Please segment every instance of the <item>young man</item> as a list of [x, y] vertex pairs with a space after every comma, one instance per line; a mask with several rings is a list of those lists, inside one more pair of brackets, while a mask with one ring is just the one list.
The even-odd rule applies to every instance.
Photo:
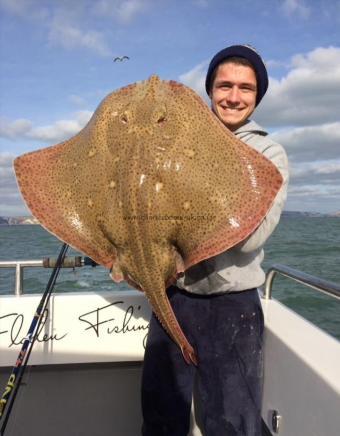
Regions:
[[237, 137], [262, 153], [276, 165], [283, 177], [284, 183], [265, 219], [253, 234], [240, 244], [187, 270], [184, 277], [168, 289], [168, 295], [175, 314], [186, 336], [197, 352], [199, 361], [198, 367], [187, 365], [178, 346], [172, 341], [154, 316], [151, 321], [145, 355], [142, 385], [143, 436], [188, 436], [194, 377], [196, 373], [204, 436], [261, 436], [261, 408], [263, 361], [262, 347], [263, 327], [263, 316], [257, 288], [263, 284], [266, 275], [261, 268], [264, 244], [278, 223], [285, 200], [288, 180], [288, 166], [286, 154], [280, 145], [272, 141], [261, 127], [249, 119], [267, 90], [268, 78], [264, 63], [256, 51], [248, 46], [237, 45], [226, 48], [216, 54], [210, 63], [206, 78], [206, 90], [210, 98], [213, 112]]

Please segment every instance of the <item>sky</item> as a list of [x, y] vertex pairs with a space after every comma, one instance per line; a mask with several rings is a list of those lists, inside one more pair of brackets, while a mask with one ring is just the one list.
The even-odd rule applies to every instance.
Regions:
[[[12, 165], [13, 159], [18, 155], [58, 143], [73, 136], [83, 128], [103, 98], [112, 91], [128, 84], [147, 79], [153, 73], [165, 80], [176, 80], [192, 88], [209, 103], [204, 91], [205, 73], [210, 60], [218, 50], [233, 44], [250, 44], [261, 54], [266, 64], [270, 79], [269, 90], [252, 117], [286, 148], [290, 164], [290, 182], [286, 210], [323, 212], [330, 213], [340, 210], [340, 0], [57, 0], [0, 0], [0, 216], [29, 215], [17, 187]], [[128, 55], [129, 60], [113, 62], [114, 57]]]

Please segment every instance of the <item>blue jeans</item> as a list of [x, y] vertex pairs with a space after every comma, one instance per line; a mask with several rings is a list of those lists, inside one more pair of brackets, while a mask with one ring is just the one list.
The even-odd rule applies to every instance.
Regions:
[[208, 296], [192, 294], [171, 286], [168, 290], [168, 296], [175, 314], [184, 333], [198, 355], [198, 366], [189, 365], [184, 361], [181, 351], [164, 330], [153, 314], [151, 319], [143, 366], [142, 386], [143, 436], [187, 436], [189, 431], [192, 396], [195, 372], [197, 376], [197, 385], [205, 436], [261, 436], [261, 406], [263, 371], [263, 359], [262, 350], [264, 325], [262, 309], [256, 289], [239, 292]]

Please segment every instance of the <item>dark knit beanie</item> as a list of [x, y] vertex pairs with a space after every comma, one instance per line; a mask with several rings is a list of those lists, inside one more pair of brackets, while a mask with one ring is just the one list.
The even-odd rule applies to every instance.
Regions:
[[217, 53], [212, 59], [209, 65], [206, 77], [205, 86], [207, 94], [209, 95], [211, 87], [211, 81], [212, 75], [214, 71], [218, 66], [222, 62], [231, 57], [239, 57], [247, 59], [252, 65], [255, 71], [257, 80], [257, 87], [256, 106], [258, 105], [265, 94], [267, 90], [268, 86], [268, 76], [266, 68], [262, 59], [256, 51], [250, 47], [245, 45], [233, 45], [222, 50]]

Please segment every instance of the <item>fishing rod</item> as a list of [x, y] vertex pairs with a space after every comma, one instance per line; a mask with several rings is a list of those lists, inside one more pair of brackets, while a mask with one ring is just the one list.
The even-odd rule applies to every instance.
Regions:
[[[32, 350], [39, 331], [43, 317], [45, 311], [56, 282], [59, 272], [63, 264], [69, 245], [64, 243], [61, 249], [45, 290], [32, 320], [31, 324], [22, 347], [7, 383], [3, 394], [0, 400], [0, 422], [3, 420], [0, 431], [0, 435], [3, 436], [5, 431], [10, 414], [26, 368]], [[5, 416], [4, 413], [8, 404], [7, 414]]]

